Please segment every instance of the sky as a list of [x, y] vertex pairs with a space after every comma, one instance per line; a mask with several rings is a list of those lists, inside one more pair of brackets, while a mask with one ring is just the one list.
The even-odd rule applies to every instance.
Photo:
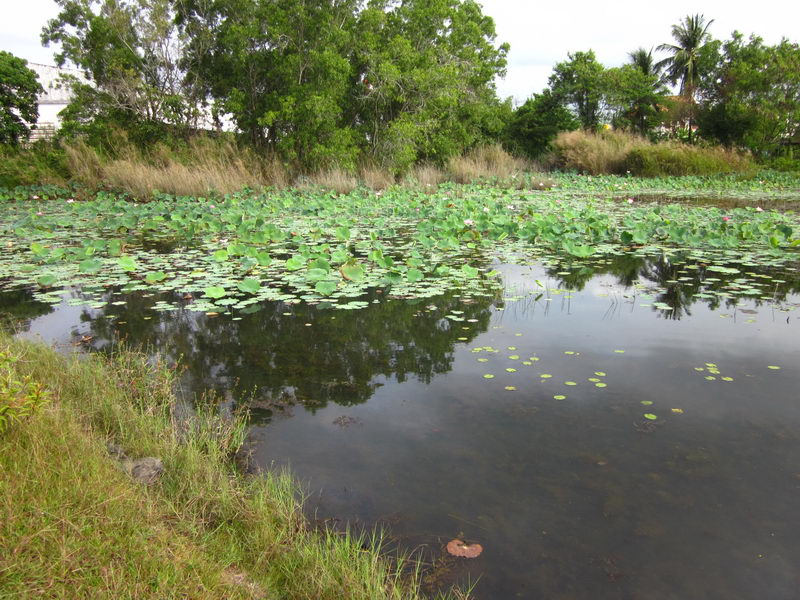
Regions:
[[[800, 41], [800, 2], [787, 0], [763, 0], [757, 3], [714, 0], [670, 0], [666, 2], [644, 2], [640, 0], [612, 0], [604, 2], [582, 0], [538, 2], [527, 0], [482, 0], [483, 12], [496, 20], [497, 41], [511, 44], [506, 77], [497, 82], [498, 94], [503, 98], [511, 96], [517, 105], [545, 87], [554, 64], [567, 59], [568, 52], [593, 49], [599, 61], [609, 67], [618, 66], [627, 61], [627, 53], [639, 47], [649, 49], [671, 40], [671, 26], [689, 14], [704, 14], [707, 19], [715, 19], [710, 31], [715, 38], [727, 39], [734, 30], [763, 37], [767, 43], [778, 43], [783, 36], [795, 42]], [[58, 13], [54, 0], [0, 0], [6, 7], [0, 20], [0, 48], [30, 61], [45, 64], [53, 64], [53, 49], [41, 47], [39, 37], [42, 26]]]

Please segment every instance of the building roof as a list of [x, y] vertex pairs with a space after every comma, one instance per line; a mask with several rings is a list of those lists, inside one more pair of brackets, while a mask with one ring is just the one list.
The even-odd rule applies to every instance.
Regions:
[[61, 85], [59, 78], [62, 74], [67, 74], [72, 75], [83, 81], [87, 81], [81, 70], [65, 68], [28, 62], [28, 67], [32, 70], [36, 72], [39, 78], [39, 82], [44, 89], [44, 93], [40, 95], [38, 101], [40, 105], [49, 104], [65, 105], [69, 103], [71, 96], [70, 90], [65, 86]]

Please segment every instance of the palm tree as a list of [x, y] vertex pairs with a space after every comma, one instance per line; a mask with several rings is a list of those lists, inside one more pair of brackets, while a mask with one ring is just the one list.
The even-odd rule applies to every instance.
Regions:
[[658, 64], [654, 62], [654, 58], [652, 53], [652, 49], [648, 51], [641, 47], [628, 54], [630, 61], [630, 63], [637, 67], [644, 75], [653, 75], [661, 79], [662, 69]]
[[642, 76], [642, 84], [647, 83], [647, 88], [640, 87], [641, 95], [633, 101], [628, 110], [628, 116], [641, 135], [646, 135], [649, 129], [648, 121], [652, 121], [654, 116], [658, 115], [663, 96], [668, 92], [665, 87], [666, 79], [661, 69], [655, 62], [652, 49], [648, 51], [641, 47], [628, 54], [630, 61], [629, 65], [633, 66], [638, 74]]
[[714, 19], [706, 22], [703, 14], [687, 15], [682, 21], [672, 27], [672, 35], [676, 43], [659, 45], [657, 51], [666, 52], [671, 55], [655, 64], [658, 69], [665, 69], [667, 79], [674, 84], [680, 82], [680, 94], [687, 101], [690, 108], [689, 113], [689, 138], [691, 142], [692, 115], [694, 107], [695, 93], [700, 79], [699, 66], [701, 52], [705, 45], [711, 39], [708, 30]]

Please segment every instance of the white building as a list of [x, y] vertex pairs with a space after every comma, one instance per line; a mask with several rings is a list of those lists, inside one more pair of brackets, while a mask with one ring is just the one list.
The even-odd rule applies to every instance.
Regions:
[[[77, 69], [64, 68], [36, 63], [28, 62], [28, 67], [37, 73], [39, 83], [44, 89], [38, 100], [39, 115], [38, 120], [31, 132], [31, 141], [51, 137], [61, 127], [61, 120], [58, 113], [68, 106], [71, 99], [71, 92], [68, 86], [64, 85], [60, 79], [60, 75], [71, 75], [83, 82], [88, 82], [81, 71]], [[204, 108], [198, 127], [210, 131], [216, 129], [208, 108]], [[222, 131], [236, 131], [235, 125], [229, 115], [222, 115], [221, 119]]]
[[71, 94], [69, 88], [61, 83], [60, 78], [61, 74], [69, 74], [85, 81], [82, 73], [78, 70], [58, 67], [29, 62], [28, 67], [37, 73], [39, 83], [45, 90], [38, 98], [39, 118], [31, 134], [32, 140], [51, 136], [53, 132], [59, 128], [61, 123], [58, 113], [67, 106], [71, 98]]

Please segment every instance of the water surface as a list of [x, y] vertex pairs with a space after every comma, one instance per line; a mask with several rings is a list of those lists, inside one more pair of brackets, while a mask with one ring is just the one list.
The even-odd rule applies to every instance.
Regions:
[[[388, 299], [374, 291], [365, 310], [336, 311], [303, 304], [268, 303], [248, 314], [211, 316], [185, 311], [166, 313], [153, 310], [158, 296], [127, 295], [103, 309], [35, 303], [23, 292], [0, 295], [0, 310], [26, 320], [26, 335], [103, 350], [124, 339], [178, 359], [188, 368], [182, 385], [189, 394], [212, 388], [253, 406], [252, 446], [257, 463], [269, 469], [289, 466], [309, 491], [308, 515], [331, 525], [388, 526], [398, 546], [419, 550], [435, 568], [428, 572], [430, 586], [477, 579], [477, 599], [794, 599], [800, 586], [800, 520], [796, 515], [800, 491], [800, 440], [798, 271], [791, 267], [779, 272], [748, 266], [727, 274], [707, 271], [705, 264], [668, 257], [618, 256], [586, 266], [500, 265], [506, 292], [465, 301], [448, 296], [416, 302]], [[483, 544], [484, 554], [473, 560], [447, 558], [442, 546], [454, 536]]]

